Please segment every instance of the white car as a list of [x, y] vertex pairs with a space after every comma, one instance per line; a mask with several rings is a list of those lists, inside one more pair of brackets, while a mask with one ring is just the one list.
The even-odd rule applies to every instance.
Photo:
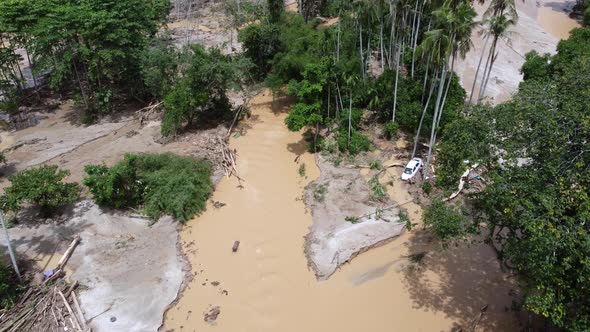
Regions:
[[422, 167], [423, 163], [422, 159], [418, 158], [412, 158], [406, 166], [401, 176], [401, 180], [406, 181], [407, 181], [414, 177]]

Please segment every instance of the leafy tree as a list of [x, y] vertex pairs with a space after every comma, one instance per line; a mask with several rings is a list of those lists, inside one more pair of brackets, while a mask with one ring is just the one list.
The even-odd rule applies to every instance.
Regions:
[[468, 219], [454, 208], [447, 205], [439, 199], [435, 199], [425, 210], [423, 216], [424, 225], [430, 229], [435, 235], [443, 241], [443, 245], [447, 246], [449, 241], [461, 238], [466, 235], [466, 228], [468, 223]]
[[230, 116], [231, 105], [226, 93], [229, 88], [241, 80], [242, 76], [250, 66], [249, 62], [223, 55], [219, 49], [212, 48], [208, 50], [199, 45], [194, 45], [185, 50], [188, 60], [187, 69], [166, 95], [164, 99], [164, 107], [165, 111], [161, 129], [164, 136], [174, 135], [181, 129], [183, 125], [190, 126], [200, 119], [209, 119], [222, 120]]
[[303, 75], [303, 80], [299, 81], [292, 80], [289, 84], [288, 89], [289, 94], [296, 96], [298, 100], [285, 120], [290, 131], [298, 131], [307, 126], [315, 127], [314, 149], [316, 148], [317, 138], [319, 132], [319, 128], [323, 121], [322, 108], [326, 88], [330, 74], [330, 60], [324, 59], [317, 64], [313, 63], [306, 65]]
[[281, 16], [284, 11], [284, 5], [285, 5], [283, 0], [268, 0], [267, 3], [269, 15], [269, 21], [272, 23], [276, 23], [280, 21]]
[[244, 51], [244, 55], [252, 61], [256, 65], [257, 73], [256, 78], [262, 78], [271, 70], [271, 62], [275, 55], [281, 50], [282, 46], [280, 39], [280, 32], [277, 26], [269, 24], [251, 24], [240, 31], [239, 38], [243, 45]]
[[155, 38], [151, 46], [145, 49], [141, 54], [140, 67], [141, 75], [146, 92], [149, 97], [162, 98], [171, 90], [175, 82], [179, 68], [180, 62], [180, 55], [174, 46], [167, 40], [159, 38]]
[[115, 92], [121, 91], [133, 95], [136, 91], [136, 80], [140, 72], [138, 64], [142, 52], [148, 45], [148, 41], [157, 31], [167, 16], [170, 5], [169, 0], [157, 0], [143, 1], [139, 0], [121, 1], [86, 0], [76, 1], [41, 0], [33, 2], [18, 0], [5, 0], [0, 3], [0, 26], [10, 31], [13, 39], [27, 48], [36, 61], [36, 69], [50, 72], [50, 87], [66, 90], [73, 89], [79, 93], [84, 108], [93, 111], [108, 111]]
[[64, 183], [63, 179], [69, 175], [69, 171], [63, 170], [59, 170], [57, 166], [40, 166], [42, 167], [24, 170], [8, 178], [12, 185], [7, 188], [1, 198], [2, 209], [5, 211], [9, 210], [17, 212], [20, 208], [22, 203], [33, 204], [39, 206], [41, 215], [46, 217], [51, 216], [67, 205], [74, 203], [79, 199], [81, 189], [77, 183]]
[[525, 62], [521, 68], [521, 72], [524, 76], [524, 80], [537, 79], [544, 79], [548, 76], [550, 63], [550, 54], [539, 55], [535, 50], [528, 52], [525, 56]]
[[[469, 118], [459, 120], [448, 133], [440, 153], [442, 160], [450, 165], [469, 158], [487, 160], [486, 186], [483, 191], [470, 197], [473, 204], [473, 221], [465, 228], [465, 232], [488, 231], [488, 241], [494, 245], [501, 259], [518, 273], [524, 294], [523, 301], [524, 307], [548, 319], [555, 327], [568, 331], [584, 331], [590, 329], [590, 289], [587, 285], [590, 278], [590, 228], [590, 152], [587, 147], [587, 141], [590, 136], [590, 110], [588, 103], [590, 96], [590, 42], [587, 28], [574, 30], [569, 40], [560, 42], [557, 54], [549, 58], [550, 65], [537, 66], [538, 56], [532, 55], [523, 71], [532, 75], [520, 85], [518, 92], [511, 101], [498, 106], [467, 114]], [[449, 167], [443, 164], [442, 171]]]
[[210, 179], [211, 175], [211, 165], [207, 161], [194, 159], [190, 157], [183, 157], [169, 153], [163, 154], [143, 154], [137, 155], [129, 154], [120, 162], [110, 168], [103, 165], [87, 165], [85, 169], [88, 175], [84, 180], [84, 184], [89, 187], [95, 201], [100, 205], [118, 208], [132, 208], [141, 206], [146, 214], [155, 221], [165, 214], [170, 215], [180, 222], [185, 222], [206, 209], [206, 203], [211, 194], [213, 187]]

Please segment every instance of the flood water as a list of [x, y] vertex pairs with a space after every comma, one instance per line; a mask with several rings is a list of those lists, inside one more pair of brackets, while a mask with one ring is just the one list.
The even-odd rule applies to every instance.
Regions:
[[550, 34], [559, 39], [567, 39], [571, 30], [581, 25], [575, 20], [569, 17], [569, 14], [575, 4], [575, 1], [569, 0], [537, 0], [538, 14], [537, 19], [540, 25]]
[[[273, 103], [268, 90], [251, 101], [252, 117], [246, 121], [247, 131], [240, 137], [230, 139], [231, 147], [237, 149], [239, 174], [244, 179], [241, 190], [236, 178], [222, 179], [212, 200], [227, 204], [216, 210], [211, 204], [203, 215], [189, 222], [181, 234], [183, 250], [191, 264], [194, 276], [178, 301], [166, 315], [163, 331], [307, 331], [449, 331], [459, 326], [466, 327], [476, 323], [478, 331], [509, 331], [517, 329], [514, 316], [509, 310], [512, 298], [508, 295], [512, 283], [500, 270], [493, 253], [488, 247], [479, 245], [442, 251], [421, 230], [413, 231], [385, 245], [361, 254], [326, 281], [318, 282], [309, 268], [303, 251], [304, 239], [312, 220], [302, 200], [304, 186], [319, 175], [312, 156], [306, 152], [301, 133], [289, 132], [284, 123], [287, 109]], [[409, 195], [398, 182], [390, 190], [395, 200], [409, 200]], [[413, 268], [407, 254], [426, 252], [422, 267]], [[206, 323], [202, 314], [219, 305], [220, 313], [215, 322]], [[305, 165], [307, 178], [300, 177], [295, 159], [298, 155]], [[421, 212], [418, 205], [405, 206], [417, 218]], [[481, 307], [488, 304], [489, 308], [481, 321], [477, 320]], [[240, 240], [239, 250], [232, 254], [232, 246], [235, 240]]]

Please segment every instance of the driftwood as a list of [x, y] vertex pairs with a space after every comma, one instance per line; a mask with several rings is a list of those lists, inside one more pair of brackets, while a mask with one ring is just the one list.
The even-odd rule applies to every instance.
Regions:
[[476, 164], [466, 170], [462, 175], [459, 181], [458, 187], [457, 191], [453, 193], [448, 197], [444, 199], [443, 198], [443, 202], [449, 201], [457, 197], [462, 191], [466, 182], [465, 180], [468, 176], [471, 171], [479, 166], [479, 164]]
[[[12, 332], [29, 331], [33, 332], [60, 331], [84, 332], [91, 331], [87, 327], [80, 307], [73, 291], [77, 287], [77, 282], [70, 284], [63, 278], [64, 274], [63, 270], [81, 237], [76, 236], [54, 269], [54, 274], [39, 285], [32, 285], [21, 297], [15, 306], [0, 316], [0, 332]], [[70, 298], [76, 310], [76, 316], [67, 298]]]
[[227, 134], [227, 138], [229, 138], [232, 132], [232, 130], [238, 119], [242, 111], [245, 107], [244, 105], [240, 105], [237, 110], [232, 122], [230, 126]]
[[[395, 167], [405, 167], [405, 165], [400, 163], [390, 163], [392, 164], [384, 165], [380, 166], [381, 169], [385, 169]], [[372, 167], [369, 165], [347, 165], [346, 168], [356, 168], [369, 169]]]

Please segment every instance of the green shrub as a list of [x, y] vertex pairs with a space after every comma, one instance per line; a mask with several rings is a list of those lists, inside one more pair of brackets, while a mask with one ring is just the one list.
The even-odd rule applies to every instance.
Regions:
[[543, 79], [547, 77], [549, 72], [549, 66], [551, 55], [547, 53], [541, 56], [534, 50], [533, 50], [525, 54], [525, 62], [522, 66], [520, 71], [523, 75], [523, 80], [538, 79]]
[[111, 168], [101, 165], [88, 165], [84, 168], [88, 174], [83, 183], [88, 186], [96, 202], [101, 205], [117, 208], [127, 208], [142, 207], [145, 214], [155, 220], [165, 214], [170, 215], [180, 222], [185, 222], [206, 209], [206, 201], [210, 197], [213, 187], [210, 179], [211, 173], [211, 166], [209, 162], [188, 157], [183, 157], [170, 153], [152, 154], [126, 155], [124, 159]]
[[431, 193], [432, 189], [432, 184], [428, 181], [424, 181], [422, 185], [422, 189], [428, 196]]
[[305, 163], [302, 163], [299, 167], [299, 171], [298, 169], [299, 174], [301, 177], [305, 177], [306, 173], [306, 170]]
[[364, 135], [356, 130], [352, 130], [351, 135], [350, 142], [348, 142], [348, 132], [346, 128], [340, 129], [340, 134], [338, 138], [338, 144], [340, 151], [348, 151], [350, 155], [355, 155], [361, 152], [369, 150], [371, 145], [369, 138]]
[[424, 225], [432, 230], [432, 231], [438, 238], [442, 240], [444, 246], [450, 240], [462, 238], [467, 232], [466, 226], [468, 222], [467, 218], [450, 206], [448, 206], [439, 199], [433, 201], [431, 205], [426, 208], [424, 212], [423, 219]]
[[325, 198], [325, 194], [327, 193], [327, 188], [325, 185], [321, 184], [319, 185], [318, 185], [314, 188], [313, 193], [314, 199], [319, 202], [323, 202]]
[[378, 174], [371, 177], [371, 178], [368, 183], [370, 187], [372, 192], [370, 198], [371, 200], [376, 201], [382, 201], [386, 198], [387, 194], [384, 187], [383, 186], [379, 181]]
[[24, 288], [24, 286], [20, 285], [18, 278], [16, 274], [11, 266], [6, 266], [0, 262], [0, 309], [7, 309], [13, 306]]
[[393, 122], [387, 122], [384, 126], [383, 131], [383, 135], [386, 139], [390, 140], [396, 136], [399, 129], [399, 125], [397, 123]]
[[63, 183], [63, 179], [69, 175], [69, 171], [63, 170], [59, 170], [57, 166], [40, 166], [42, 167], [24, 170], [9, 178], [11, 186], [6, 189], [4, 194], [1, 198], [2, 209], [17, 212], [23, 202], [36, 205], [40, 208], [40, 212], [42, 216], [47, 217], [53, 215], [67, 205], [75, 202], [79, 199], [81, 188], [77, 183]]

